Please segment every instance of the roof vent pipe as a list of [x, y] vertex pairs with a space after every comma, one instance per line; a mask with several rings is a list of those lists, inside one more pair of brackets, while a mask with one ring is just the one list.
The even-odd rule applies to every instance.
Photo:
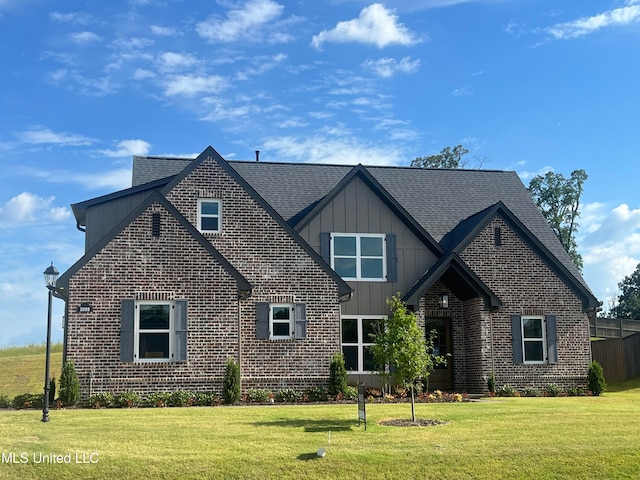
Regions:
[[256, 162], [260, 162], [259, 161], [260, 150], [256, 150], [255, 152], [256, 156]]

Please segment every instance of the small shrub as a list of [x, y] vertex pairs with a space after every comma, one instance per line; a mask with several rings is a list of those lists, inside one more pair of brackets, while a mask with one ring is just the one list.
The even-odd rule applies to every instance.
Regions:
[[358, 399], [358, 387], [354, 386], [347, 385], [344, 392], [343, 393], [343, 398], [344, 400], [353, 401], [357, 401]]
[[524, 396], [529, 397], [537, 397], [542, 396], [540, 392], [537, 388], [533, 387], [526, 387], [524, 391]]
[[148, 395], [145, 401], [145, 406], [156, 408], [160, 408], [169, 406], [171, 398], [171, 394], [166, 392], [155, 392]]
[[343, 355], [342, 353], [336, 353], [332, 358], [330, 365], [330, 375], [328, 389], [329, 395], [334, 396], [338, 395], [341, 392], [343, 395], [348, 385], [347, 380], [348, 378]]
[[13, 398], [12, 403], [15, 409], [36, 409], [43, 408], [44, 399], [42, 394], [33, 394], [25, 393], [17, 396]]
[[182, 407], [189, 406], [193, 404], [193, 395], [191, 392], [184, 390], [178, 390], [170, 394], [169, 399], [169, 406], [178, 407]]
[[586, 390], [578, 386], [570, 388], [567, 391], [567, 395], [570, 396], [585, 396], [586, 394]]
[[275, 399], [278, 402], [296, 402], [300, 400], [303, 393], [291, 388], [287, 388], [285, 389], [281, 389], [276, 392]]
[[311, 402], [319, 402], [327, 400], [327, 394], [324, 388], [319, 386], [309, 388], [306, 392], [307, 399]]
[[72, 406], [77, 404], [80, 399], [80, 383], [73, 362], [67, 360], [63, 366], [59, 382], [59, 398], [65, 406]]
[[561, 395], [562, 393], [562, 389], [558, 386], [552, 383], [547, 385], [544, 388], [544, 396], [549, 397], [557, 397]]
[[496, 391], [496, 395], [502, 397], [513, 397], [517, 396], [517, 390], [513, 387], [507, 384], [501, 387]]
[[489, 393], [493, 395], [494, 394], [496, 393], [495, 384], [495, 377], [493, 371], [491, 371], [487, 379], [487, 385]]
[[89, 406], [96, 409], [99, 408], [110, 408], [114, 406], [114, 398], [112, 394], [107, 392], [100, 393], [94, 394], [89, 397]]
[[254, 403], [267, 403], [273, 396], [270, 390], [261, 388], [256, 388], [254, 389], [249, 389], [247, 392], [247, 401]]
[[195, 392], [193, 395], [194, 405], [199, 406], [210, 406], [219, 405], [220, 401], [219, 397], [215, 394], [211, 392]]
[[7, 409], [5, 408], [10, 408], [12, 405], [11, 399], [8, 395], [0, 394], [0, 408]]
[[592, 393], [594, 395], [599, 395], [605, 391], [607, 386], [605, 379], [604, 372], [602, 366], [598, 362], [594, 360], [590, 364], [588, 368], [587, 377], [588, 388]]
[[121, 408], [131, 408], [138, 407], [140, 403], [140, 396], [135, 392], [123, 392], [118, 394], [114, 398], [114, 405]]
[[226, 404], [233, 404], [239, 401], [241, 396], [240, 371], [238, 363], [231, 358], [228, 358], [223, 383], [223, 390], [222, 395]]

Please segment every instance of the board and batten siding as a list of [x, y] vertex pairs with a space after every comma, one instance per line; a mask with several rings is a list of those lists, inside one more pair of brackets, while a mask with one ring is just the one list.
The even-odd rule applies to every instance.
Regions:
[[390, 209], [375, 192], [370, 189], [361, 179], [355, 178], [345, 189], [338, 193], [332, 201], [315, 217], [298, 232], [320, 254], [320, 234], [324, 232], [335, 233], [375, 233], [396, 234], [397, 282], [363, 282], [347, 281], [355, 291], [351, 300], [342, 304], [342, 315], [367, 315], [388, 314], [386, 299], [399, 292], [406, 292], [436, 260], [435, 256], [428, 248]]

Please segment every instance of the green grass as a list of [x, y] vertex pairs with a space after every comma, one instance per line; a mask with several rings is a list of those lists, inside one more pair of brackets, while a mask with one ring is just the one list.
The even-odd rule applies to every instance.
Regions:
[[[5, 454], [0, 466], [0, 479], [155, 478], [216, 479], [239, 478], [368, 478], [472, 478], [547, 479], [640, 478], [640, 377], [612, 386], [600, 397], [538, 398], [500, 398], [478, 402], [416, 405], [417, 416], [448, 421], [444, 426], [417, 428], [383, 427], [377, 423], [385, 418], [409, 418], [409, 404], [367, 404], [368, 430], [358, 427], [356, 405], [312, 405], [109, 410], [52, 410], [49, 424], [40, 423], [40, 411], [0, 411], [0, 453]], [[45, 346], [0, 349], [0, 393], [10, 395], [42, 392]], [[33, 455], [70, 455], [71, 464], [35, 464]], [[52, 357], [56, 378], [60, 372], [61, 346], [56, 345]], [[16, 462], [26, 453], [27, 463], [8, 463], [10, 452]], [[315, 452], [321, 447], [327, 449], [326, 458], [317, 458]], [[76, 453], [80, 461], [98, 460], [93, 464], [76, 464]]]
[[[25, 393], [42, 393], [44, 384], [46, 346], [42, 345], [32, 345], [20, 347], [9, 347], [0, 349], [0, 393], [12, 397]], [[62, 344], [53, 344], [51, 348], [51, 374], [57, 381], [60, 375], [62, 363]]]
[[[376, 422], [386, 418], [408, 418], [410, 404], [367, 404], [368, 430], [357, 426], [357, 405], [323, 405], [106, 410], [53, 410], [49, 424], [41, 424], [39, 411], [0, 411], [0, 451], [28, 454], [29, 464], [0, 464], [0, 478], [129, 478], [133, 474], [153, 478], [495, 478], [549, 479], [640, 478], [640, 378], [612, 388], [615, 392], [599, 397], [536, 398], [502, 398], [478, 402], [416, 405], [418, 417], [444, 420], [450, 423], [434, 427], [383, 427]], [[32, 455], [53, 453], [63, 455], [70, 453], [75, 463], [75, 455], [98, 453], [96, 464], [33, 464]], [[319, 447], [328, 448], [326, 458], [315, 458]]]

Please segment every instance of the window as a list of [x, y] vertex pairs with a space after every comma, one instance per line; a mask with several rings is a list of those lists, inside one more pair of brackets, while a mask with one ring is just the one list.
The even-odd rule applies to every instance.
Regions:
[[377, 370], [369, 347], [374, 343], [371, 335], [376, 332], [377, 324], [382, 317], [368, 317], [343, 317], [341, 323], [341, 336], [342, 350], [344, 357], [347, 370], [356, 373], [367, 373]]
[[294, 316], [294, 306], [290, 304], [270, 304], [270, 312], [269, 316], [271, 337], [273, 339], [289, 339], [293, 338], [294, 330], [293, 320]]
[[204, 233], [220, 233], [222, 226], [221, 201], [213, 199], [198, 199], [198, 226], [200, 231]]
[[187, 300], [163, 301], [137, 301], [130, 299], [124, 299], [121, 304], [120, 355], [122, 362], [154, 362], [187, 361]]
[[257, 305], [257, 339], [279, 340], [302, 339], [307, 337], [306, 303], [292, 303], [292, 304], [259, 302]]
[[344, 234], [332, 233], [331, 238], [331, 266], [344, 280], [382, 281], [386, 280], [385, 234]]
[[522, 325], [523, 359], [523, 363], [543, 363], [546, 357], [545, 352], [546, 348], [544, 330], [544, 317], [535, 317], [523, 316], [521, 321]]

